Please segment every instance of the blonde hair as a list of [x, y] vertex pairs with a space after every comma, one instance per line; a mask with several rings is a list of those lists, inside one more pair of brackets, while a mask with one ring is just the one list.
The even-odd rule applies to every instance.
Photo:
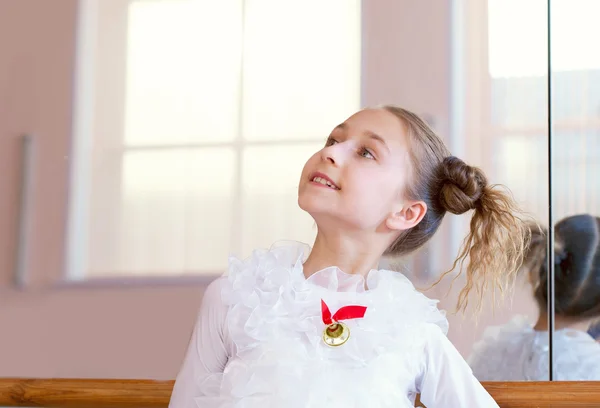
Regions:
[[469, 260], [465, 270], [466, 282], [459, 295], [457, 303], [457, 311], [466, 311], [469, 295], [474, 289], [478, 296], [477, 311], [481, 308], [483, 298], [487, 288], [499, 289], [502, 293], [513, 280], [522, 265], [530, 237], [530, 231], [525, 221], [525, 217], [510, 194], [498, 185], [489, 185], [485, 174], [478, 168], [467, 165], [464, 161], [451, 155], [441, 139], [424, 121], [415, 114], [399, 107], [387, 105], [381, 108], [393, 114], [404, 124], [409, 140], [412, 169], [411, 180], [406, 190], [407, 198], [424, 201], [428, 209], [421, 222], [401, 235], [386, 251], [387, 255], [398, 256], [407, 254], [419, 248], [434, 235], [446, 213], [461, 214], [473, 210], [469, 231], [450, 270], [443, 273], [435, 284], [458, 268], [458, 274], [454, 279], [462, 274], [465, 261]]

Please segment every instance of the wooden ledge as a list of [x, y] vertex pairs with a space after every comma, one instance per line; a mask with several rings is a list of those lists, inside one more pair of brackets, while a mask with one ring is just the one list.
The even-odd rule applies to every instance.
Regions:
[[[0, 378], [0, 407], [36, 407], [86, 408], [164, 408], [168, 405], [174, 381], [99, 379], [48, 379]], [[502, 408], [543, 408], [600, 407], [600, 381], [598, 382], [488, 382], [483, 384]]]
[[558, 408], [585, 407], [589, 408], [600, 407], [600, 381], [596, 382], [580, 382], [576, 381], [562, 382], [555, 381], [551, 382], [547, 381], [545, 382], [486, 382], [482, 383], [486, 389], [498, 403], [503, 408]]
[[132, 380], [106, 379], [37, 379], [15, 378], [0, 378], [0, 407], [38, 407], [121, 408], [150, 408], [167, 407], [168, 405], [174, 381]]

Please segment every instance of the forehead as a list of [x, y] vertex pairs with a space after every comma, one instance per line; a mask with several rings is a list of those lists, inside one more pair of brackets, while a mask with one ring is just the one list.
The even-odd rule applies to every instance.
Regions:
[[381, 137], [389, 146], [397, 145], [406, 146], [406, 130], [402, 121], [393, 114], [383, 109], [366, 109], [358, 112], [353, 115], [346, 120], [343, 125], [350, 133], [369, 134], [375, 134]]

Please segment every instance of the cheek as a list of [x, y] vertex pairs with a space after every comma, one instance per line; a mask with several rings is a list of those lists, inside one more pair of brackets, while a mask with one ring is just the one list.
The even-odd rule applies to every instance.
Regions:
[[302, 174], [303, 178], [308, 175], [311, 171], [313, 171], [316, 164], [318, 163], [319, 159], [320, 151], [312, 155], [307, 161], [304, 166], [302, 170]]
[[385, 211], [394, 203], [401, 199], [401, 183], [396, 175], [390, 176], [387, 172], [381, 173], [376, 173], [362, 172], [356, 175], [360, 178], [360, 182], [356, 184], [360, 188], [352, 193], [359, 195], [359, 199], [363, 204], [375, 209], [385, 209]]
[[387, 196], [392, 194], [398, 190], [399, 184], [399, 178], [394, 174], [390, 174], [392, 172], [381, 169], [364, 169], [359, 169], [353, 174], [353, 178], [358, 181], [356, 184], [362, 191], [376, 194], [382, 196]]

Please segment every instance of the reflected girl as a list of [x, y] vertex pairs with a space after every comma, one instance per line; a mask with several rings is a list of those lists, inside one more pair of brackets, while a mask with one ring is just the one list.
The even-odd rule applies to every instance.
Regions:
[[[568, 217], [562, 220], [555, 226], [555, 330], [553, 341], [556, 380], [600, 380], [600, 346], [588, 332], [591, 326], [600, 316], [600, 218], [586, 214]], [[540, 308], [540, 317], [533, 327], [523, 316], [518, 316], [504, 326], [487, 328], [482, 341], [476, 344], [469, 361], [475, 375], [481, 381], [548, 381], [548, 344], [547, 297], [547, 268], [546, 263], [547, 243], [544, 232], [532, 227], [532, 242], [524, 265], [533, 286], [533, 294]]]

